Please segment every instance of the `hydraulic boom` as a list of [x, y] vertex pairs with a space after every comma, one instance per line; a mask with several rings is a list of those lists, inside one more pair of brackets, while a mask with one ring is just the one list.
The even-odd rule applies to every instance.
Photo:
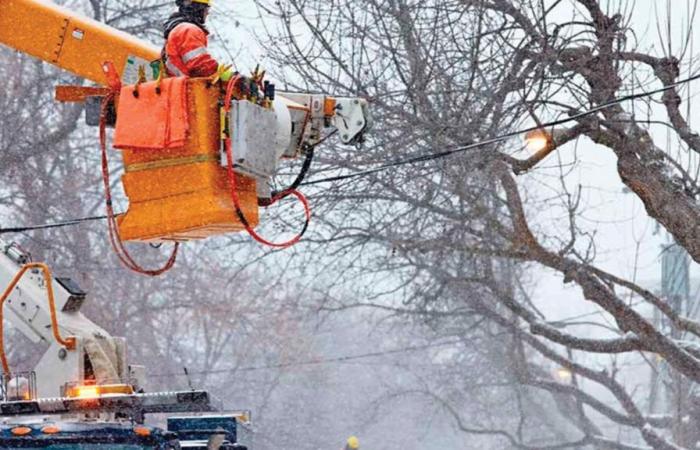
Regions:
[[126, 33], [52, 3], [33, 0], [0, 0], [0, 43], [54, 65], [62, 69], [106, 87], [108, 83], [102, 64], [107, 61], [111, 61], [126, 79], [136, 80], [139, 65], [146, 65], [159, 58], [159, 48]]
[[[54, 278], [44, 264], [31, 264], [31, 256], [15, 244], [0, 240], [0, 286], [4, 292], [0, 306], [7, 319], [30, 340], [36, 343], [43, 342], [49, 344], [49, 348], [34, 369], [36, 376], [36, 395], [43, 397], [60, 397], [66, 394], [66, 386], [71, 383], [81, 383], [87, 381], [101, 383], [121, 383], [127, 380], [138, 380], [134, 383], [137, 391], [143, 380], [143, 367], [127, 365], [124, 339], [114, 337], [85, 317], [80, 311], [86, 296], [76, 283], [68, 278]], [[13, 373], [6, 360], [4, 348], [0, 348], [6, 379]]]

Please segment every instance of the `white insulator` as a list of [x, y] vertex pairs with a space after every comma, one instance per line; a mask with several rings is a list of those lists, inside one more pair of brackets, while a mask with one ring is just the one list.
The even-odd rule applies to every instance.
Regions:
[[273, 109], [276, 115], [276, 130], [274, 140], [274, 149], [277, 160], [282, 157], [285, 152], [290, 148], [292, 135], [292, 121], [290, 112], [286, 102], [279, 97], [277, 97], [273, 103]]

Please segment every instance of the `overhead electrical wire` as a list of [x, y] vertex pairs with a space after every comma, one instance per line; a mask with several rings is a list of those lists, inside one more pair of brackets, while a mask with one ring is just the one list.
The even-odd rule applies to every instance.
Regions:
[[395, 167], [444, 158], [459, 153], [500, 142], [510, 138], [545, 128], [549, 128], [579, 120], [621, 103], [651, 96], [700, 79], [700, 73], [652, 91], [646, 91], [617, 98], [614, 100], [587, 110], [556, 120], [502, 134], [492, 138], [471, 143], [440, 152], [422, 155], [403, 160], [399, 160], [366, 170], [353, 173], [304, 182], [301, 186], [320, 184], [365, 176], [380, 172]]
[[163, 378], [177, 376], [204, 375], [227, 374], [239, 372], [244, 372], [268, 370], [308, 366], [322, 365], [334, 363], [338, 363], [370, 358], [374, 357], [405, 353], [458, 344], [462, 342], [461, 340], [451, 340], [449, 341], [401, 348], [353, 355], [297, 361], [292, 361], [287, 363], [253, 366], [248, 366], [226, 369], [216, 369], [212, 370], [195, 372], [189, 371], [181, 373], [156, 373], [148, 374], [149, 378]]
[[76, 225], [87, 222], [103, 220], [107, 219], [107, 215], [100, 215], [96, 216], [91, 216], [73, 219], [69, 219], [48, 224], [17, 227], [0, 228], [0, 234], [13, 233], [21, 233], [31, 231], [47, 229], [64, 227]]
[[[400, 166], [435, 160], [500, 142], [526, 133], [544, 128], [549, 128], [573, 122], [599, 112], [613, 106], [626, 102], [653, 96], [700, 79], [700, 72], [698, 74], [682, 79], [657, 89], [619, 97], [609, 102], [569, 116], [564, 118], [517, 130], [506, 133], [487, 139], [452, 148], [441, 152], [426, 154], [402, 160], [398, 160], [369, 169], [358, 171], [352, 173], [302, 182], [299, 186], [308, 186], [328, 183], [367, 176]], [[107, 219], [107, 216], [93, 216], [67, 220], [43, 225], [28, 226], [5, 228], [0, 228], [0, 234], [13, 233], [20, 233], [39, 230], [72, 226], [82, 223]]]

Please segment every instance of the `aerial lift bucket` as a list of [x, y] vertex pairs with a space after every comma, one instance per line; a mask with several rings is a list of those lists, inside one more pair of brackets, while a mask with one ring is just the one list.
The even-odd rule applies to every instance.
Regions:
[[[119, 234], [122, 240], [156, 242], [200, 239], [228, 232], [241, 231], [244, 227], [236, 213], [229, 187], [226, 168], [221, 166], [219, 160], [221, 140], [220, 111], [220, 89], [208, 79], [186, 79], [187, 118], [188, 130], [182, 147], [151, 150], [136, 148], [121, 148], [125, 170], [122, 180], [124, 190], [129, 200], [129, 206], [126, 213], [118, 217]], [[242, 175], [237, 175], [237, 188], [242, 212], [250, 225], [255, 226], [258, 222], [258, 205], [255, 179]], [[118, 120], [124, 120], [117, 107]], [[141, 127], [154, 126], [148, 123], [140, 123]]]

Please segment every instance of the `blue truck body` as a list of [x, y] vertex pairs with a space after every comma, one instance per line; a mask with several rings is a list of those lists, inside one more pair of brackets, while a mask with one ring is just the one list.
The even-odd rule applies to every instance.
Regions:
[[112, 423], [81, 421], [44, 421], [33, 423], [19, 422], [14, 424], [8, 423], [0, 425], [0, 449], [7, 450], [23, 449], [60, 450], [206, 450], [209, 438], [213, 435], [221, 435], [219, 450], [250, 450], [251, 430], [235, 415], [219, 414], [203, 416], [184, 416], [168, 419], [168, 428], [149, 427], [128, 422], [116, 422]]

